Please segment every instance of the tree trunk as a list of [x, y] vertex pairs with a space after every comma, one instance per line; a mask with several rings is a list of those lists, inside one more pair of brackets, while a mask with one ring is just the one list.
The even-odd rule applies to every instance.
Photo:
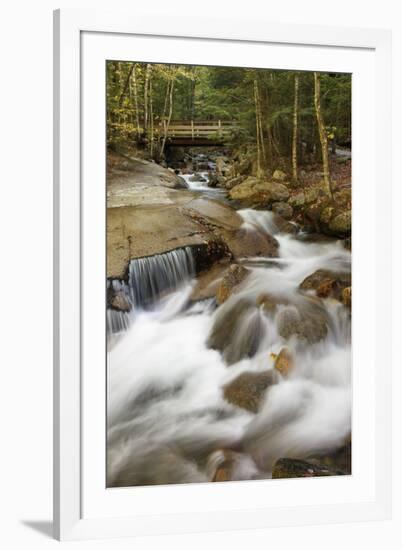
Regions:
[[297, 156], [298, 142], [298, 129], [299, 91], [299, 75], [295, 73], [294, 82], [294, 99], [293, 122], [292, 150], [292, 171], [293, 181], [296, 183], [298, 179], [298, 160]]
[[133, 84], [134, 104], [134, 105], [136, 116], [137, 140], [138, 138], [139, 140], [140, 132], [140, 120], [139, 116], [138, 99], [137, 79], [136, 76], [136, 67], [134, 63], [133, 65], [132, 80]]
[[254, 78], [254, 97], [255, 107], [256, 129], [256, 134], [257, 156], [257, 177], [261, 177], [262, 173], [261, 160], [261, 155], [260, 132], [260, 122], [258, 106], [258, 85], [257, 80], [258, 79]]
[[132, 64], [125, 80], [124, 84], [119, 100], [119, 107], [121, 108], [126, 95], [129, 88], [129, 84], [133, 70], [134, 66], [134, 64]]
[[161, 148], [160, 154], [161, 156], [163, 155], [166, 144], [168, 133], [168, 131], [172, 115], [173, 107], [173, 97], [174, 79], [174, 75], [172, 74], [170, 82], [169, 97], [169, 109], [167, 121], [165, 120], [163, 121], [164, 125], [164, 135]]
[[150, 122], [149, 143], [149, 149], [151, 157], [152, 158], [153, 157], [154, 149], [154, 130], [153, 109], [153, 104], [152, 83], [152, 77], [150, 74], [149, 83], [149, 114]]
[[322, 113], [321, 108], [320, 76], [318, 72], [314, 72], [314, 103], [321, 146], [323, 169], [325, 192], [333, 199], [330, 176], [329, 165], [328, 144], [328, 140]]
[[144, 133], [147, 134], [148, 128], [148, 98], [149, 78], [151, 66], [150, 64], [147, 64], [146, 68], [144, 86]]

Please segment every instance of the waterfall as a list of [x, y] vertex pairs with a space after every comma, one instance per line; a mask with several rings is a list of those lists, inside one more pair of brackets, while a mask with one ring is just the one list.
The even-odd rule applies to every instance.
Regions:
[[[117, 280], [109, 280], [106, 287], [116, 293], [122, 293], [127, 301], [135, 311], [146, 309], [161, 297], [164, 293], [175, 290], [195, 276], [195, 263], [191, 247], [187, 247], [160, 254], [131, 260], [129, 267], [128, 283]], [[130, 325], [131, 313], [108, 308], [107, 313], [107, 334], [117, 333], [127, 330]]]
[[191, 248], [185, 247], [162, 254], [130, 260], [129, 269], [129, 276], [128, 283], [130, 295], [134, 307], [143, 308], [155, 302], [164, 292], [174, 290], [182, 284], [192, 278], [195, 274], [195, 264]]

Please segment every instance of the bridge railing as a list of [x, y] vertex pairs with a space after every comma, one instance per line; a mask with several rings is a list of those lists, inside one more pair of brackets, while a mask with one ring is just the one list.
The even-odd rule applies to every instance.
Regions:
[[[221, 120], [214, 121], [208, 120], [205, 121], [193, 120], [188, 121], [176, 120], [170, 123], [167, 130], [168, 137], [189, 138], [195, 139], [196, 138], [207, 138], [212, 135], [225, 136], [229, 135], [234, 130], [238, 127], [237, 122]], [[166, 122], [158, 124], [158, 129], [161, 134], [165, 133]]]

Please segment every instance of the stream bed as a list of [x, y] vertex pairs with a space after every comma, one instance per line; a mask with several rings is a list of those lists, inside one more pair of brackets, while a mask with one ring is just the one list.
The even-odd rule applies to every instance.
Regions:
[[[121, 314], [121, 323], [115, 327], [116, 337], [109, 349], [107, 361], [108, 405], [107, 483], [108, 487], [270, 478], [276, 461], [281, 458], [301, 459], [328, 454], [339, 448], [351, 433], [351, 340], [350, 311], [337, 300], [319, 299], [311, 293], [300, 291], [299, 284], [318, 269], [350, 274], [351, 255], [338, 240], [310, 242], [301, 234], [280, 233], [271, 212], [245, 209], [239, 210], [245, 230], [264, 232], [275, 237], [279, 244], [279, 258], [255, 257], [238, 262], [247, 269], [248, 275], [236, 291], [218, 307], [214, 298], [197, 301], [190, 299], [197, 280], [191, 248], [178, 250], [131, 262], [125, 291], [135, 306], [130, 313]], [[208, 187], [208, 172], [182, 175], [189, 188], [214, 199], [226, 201], [226, 190]], [[284, 347], [292, 358], [292, 370], [285, 375], [274, 367], [278, 356]], [[231, 472], [228, 478], [219, 474], [222, 464]]]

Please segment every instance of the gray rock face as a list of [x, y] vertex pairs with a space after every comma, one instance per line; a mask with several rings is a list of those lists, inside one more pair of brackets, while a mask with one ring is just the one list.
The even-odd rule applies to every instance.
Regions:
[[171, 187], [181, 181], [175, 174], [153, 163], [138, 160], [132, 169], [114, 172], [108, 175], [107, 220], [107, 278], [125, 279], [128, 265], [132, 259], [159, 254], [187, 246], [192, 247], [202, 259], [199, 269], [207, 268], [213, 261], [226, 255], [236, 258], [255, 256], [277, 257], [278, 242], [271, 236], [257, 232], [247, 232], [242, 226], [243, 220], [233, 208], [226, 204], [200, 195], [188, 189], [177, 189]]

